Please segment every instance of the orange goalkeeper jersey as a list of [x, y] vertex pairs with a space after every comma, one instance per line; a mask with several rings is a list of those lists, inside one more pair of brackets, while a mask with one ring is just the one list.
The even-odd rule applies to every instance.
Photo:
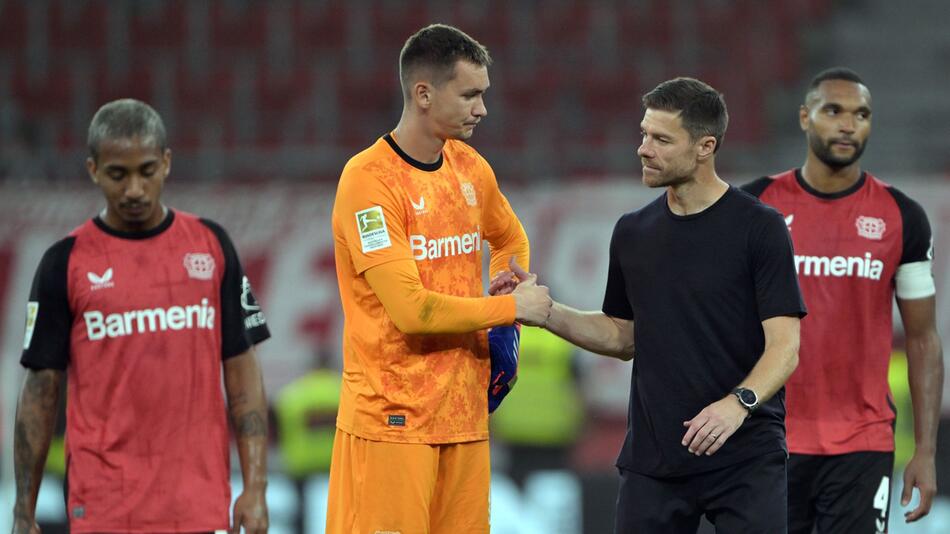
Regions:
[[[492, 273], [502, 269], [512, 253], [527, 267], [527, 240], [522, 226], [499, 189], [492, 169], [474, 149], [461, 141], [447, 140], [438, 163], [424, 164], [413, 160], [400, 149], [391, 135], [387, 135], [349, 161], [341, 175], [333, 211], [336, 269], [345, 318], [343, 340], [343, 381], [337, 425], [341, 430], [366, 439], [397, 442], [438, 444], [488, 439], [487, 386], [490, 368], [485, 327], [513, 322], [514, 306], [512, 297], [483, 297], [482, 256], [492, 242]], [[471, 320], [472, 332], [407, 334], [399, 330], [364, 276], [365, 270], [398, 260], [416, 267], [423, 287], [434, 294], [484, 299], [485, 306]], [[424, 320], [431, 311], [424, 303], [418, 315]], [[452, 313], [441, 306], [439, 313]]]

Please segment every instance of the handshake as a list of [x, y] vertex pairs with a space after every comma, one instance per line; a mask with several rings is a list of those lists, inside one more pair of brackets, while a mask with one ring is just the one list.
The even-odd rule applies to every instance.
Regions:
[[545, 327], [550, 316], [553, 302], [549, 294], [549, 289], [545, 286], [537, 284], [537, 275], [524, 271], [512, 256], [509, 262], [510, 271], [503, 271], [497, 274], [490, 282], [489, 295], [498, 295], [513, 294], [516, 304], [516, 321], [525, 325]]
[[[547, 287], [537, 285], [537, 275], [526, 272], [512, 258], [509, 262], [510, 271], [504, 271], [496, 275], [490, 283], [489, 295], [500, 295], [513, 294], [516, 304], [516, 321], [521, 324], [544, 327], [550, 317], [553, 303]], [[491, 329], [488, 336], [491, 367], [488, 389], [488, 401], [489, 413], [494, 412], [516, 382], [520, 346], [520, 324], [508, 326], [499, 326]]]

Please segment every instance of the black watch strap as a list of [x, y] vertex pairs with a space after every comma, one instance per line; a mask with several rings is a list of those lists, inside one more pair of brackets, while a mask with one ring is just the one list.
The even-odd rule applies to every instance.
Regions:
[[741, 387], [737, 387], [732, 392], [736, 397], [741, 405], [749, 412], [750, 417], [752, 413], [759, 405], [759, 401], [758, 396], [752, 389]]

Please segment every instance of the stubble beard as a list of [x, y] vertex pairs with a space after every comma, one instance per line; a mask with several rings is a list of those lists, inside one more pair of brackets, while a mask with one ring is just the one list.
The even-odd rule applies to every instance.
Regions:
[[827, 166], [833, 169], [840, 169], [851, 165], [860, 159], [864, 151], [867, 141], [855, 145], [854, 153], [848, 157], [838, 157], [833, 154], [831, 146], [834, 141], [824, 141], [818, 134], [808, 133], [808, 142], [811, 150], [814, 155]]

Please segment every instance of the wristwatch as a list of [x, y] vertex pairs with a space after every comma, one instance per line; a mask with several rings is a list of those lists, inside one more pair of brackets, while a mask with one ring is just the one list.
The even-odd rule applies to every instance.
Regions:
[[753, 390], [742, 387], [737, 387], [732, 392], [736, 397], [741, 405], [749, 411], [748, 416], [750, 417], [753, 411], [759, 406], [759, 402], [757, 394]]

